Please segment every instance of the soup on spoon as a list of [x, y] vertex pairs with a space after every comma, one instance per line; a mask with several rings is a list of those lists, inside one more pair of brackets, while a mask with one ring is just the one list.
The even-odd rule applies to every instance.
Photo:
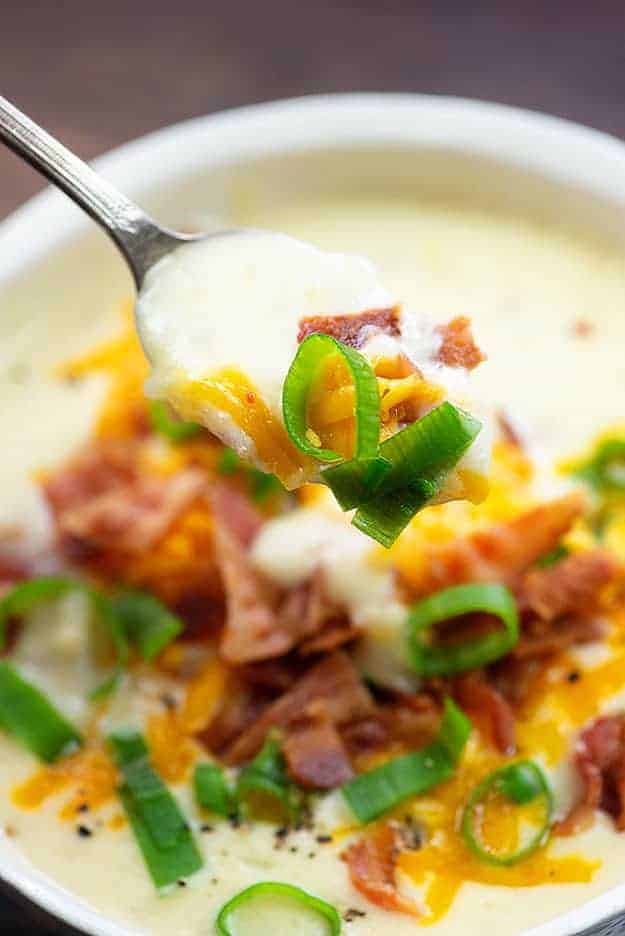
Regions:
[[[479, 421], [467, 415], [479, 408], [469, 394], [468, 374], [484, 357], [472, 338], [469, 321], [461, 317], [442, 325], [426, 316], [404, 310], [383, 286], [373, 265], [360, 257], [323, 251], [291, 237], [272, 232], [252, 230], [184, 245], [149, 269], [136, 306], [137, 327], [153, 371], [147, 385], [151, 396], [167, 400], [182, 419], [201, 424], [235, 450], [239, 457], [274, 475], [290, 490], [309, 480], [328, 483], [344, 509], [359, 507], [357, 526], [388, 545], [414, 512], [427, 502], [463, 498], [478, 501], [485, 495], [491, 442], [481, 412]], [[387, 523], [366, 505], [382, 497]]]

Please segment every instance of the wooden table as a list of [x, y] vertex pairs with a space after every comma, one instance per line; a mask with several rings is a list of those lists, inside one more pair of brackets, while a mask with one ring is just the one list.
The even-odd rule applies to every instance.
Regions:
[[[360, 90], [438, 93], [488, 99], [549, 112], [625, 137], [625, 3], [621, 0], [550, 0], [490, 0], [262, 0], [102, 0], [2, 0], [0, 20], [0, 90], [86, 158], [91, 158], [123, 142], [170, 123], [223, 108], [275, 98], [313, 93]], [[0, 151], [0, 218], [41, 187], [37, 175], [7, 152]], [[10, 934], [28, 924], [28, 933], [48, 936], [51, 931], [30, 921], [25, 911], [7, 900], [0, 900], [0, 932]]]

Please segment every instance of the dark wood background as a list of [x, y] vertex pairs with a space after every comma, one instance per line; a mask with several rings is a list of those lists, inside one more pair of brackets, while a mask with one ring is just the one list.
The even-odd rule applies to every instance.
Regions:
[[[476, 97], [550, 112], [625, 137], [625, 0], [388, 0], [27, 0], [0, 0], [0, 90], [87, 159], [128, 140], [181, 119], [233, 106], [293, 95], [352, 90], [411, 91]], [[38, 176], [9, 153], [0, 150], [0, 218], [41, 187]], [[48, 936], [51, 930], [30, 921], [26, 911], [0, 898], [0, 933], [12, 934], [25, 927], [29, 933]]]

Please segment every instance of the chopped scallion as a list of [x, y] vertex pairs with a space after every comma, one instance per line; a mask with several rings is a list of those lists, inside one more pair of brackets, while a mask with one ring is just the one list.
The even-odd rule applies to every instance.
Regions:
[[[515, 601], [510, 591], [503, 585], [495, 583], [473, 583], [451, 587], [436, 593], [411, 607], [408, 620], [410, 655], [411, 664], [417, 673], [425, 677], [451, 675], [484, 666], [495, 661], [510, 651], [518, 643], [519, 634], [518, 613]], [[426, 636], [434, 625], [474, 612], [480, 612], [499, 617], [502, 627], [494, 631], [456, 643], [437, 645], [426, 642]]]
[[0, 661], [0, 727], [19, 740], [26, 747], [44, 761], [52, 762], [82, 742], [79, 733], [57, 710], [41, 691], [23, 678], [13, 666], [5, 661]]
[[119, 733], [109, 736], [109, 743], [123, 777], [123, 783], [118, 792], [152, 879], [157, 888], [165, 887], [197, 871], [203, 864], [201, 855], [195, 843], [188, 825], [176, 801], [150, 763], [148, 749], [142, 736], [134, 732]]
[[183, 629], [183, 623], [152, 595], [144, 592], [128, 591], [115, 596], [111, 601], [113, 611], [120, 618], [128, 638], [136, 647], [142, 658], [149, 661], [158, 655]]
[[235, 798], [222, 769], [214, 764], [200, 764], [195, 768], [194, 779], [194, 789], [197, 802], [203, 808], [226, 818], [236, 815], [237, 809]]
[[241, 770], [237, 782], [236, 793], [238, 801], [243, 804], [249, 813], [264, 812], [266, 807], [271, 811], [277, 811], [290, 820], [297, 818], [302, 802], [301, 792], [290, 780], [287, 773], [279, 735], [270, 732], [262, 748], [253, 760]]
[[245, 889], [229, 900], [221, 909], [216, 920], [216, 929], [219, 936], [236, 936], [246, 930], [245, 923], [243, 930], [237, 920], [237, 915], [242, 914], [246, 921], [255, 917], [259, 910], [254, 910], [254, 904], [260, 905], [264, 902], [271, 905], [271, 914], [279, 921], [281, 904], [293, 932], [300, 931], [297, 921], [298, 909], [308, 918], [311, 914], [318, 917], [326, 924], [325, 928], [327, 936], [341, 936], [341, 920], [335, 907], [297, 886], [280, 882], [261, 882]]
[[[532, 761], [524, 760], [507, 766], [491, 773], [474, 788], [464, 810], [461, 823], [461, 831], [467, 847], [482, 861], [499, 866], [511, 866], [528, 857], [544, 844], [548, 836], [553, 815], [554, 803], [553, 794], [543, 770]], [[497, 796], [522, 807], [540, 798], [541, 815], [533, 831], [519, 847], [508, 851], [496, 851], [482, 840], [480, 832], [487, 808], [498, 809]]]
[[446, 699], [442, 721], [437, 737], [422, 750], [393, 758], [380, 766], [357, 776], [342, 787], [343, 796], [360, 823], [367, 823], [399, 805], [407, 797], [422, 794], [435, 785], [449, 779], [463, 750], [471, 730], [471, 723], [464, 714], [450, 699]]
[[457, 463], [481, 430], [481, 422], [448, 402], [444, 402], [421, 418], [383, 442], [378, 455], [390, 464], [390, 468], [383, 476], [375, 489], [369, 502], [361, 503], [353, 521], [354, 525], [386, 547], [390, 546], [413, 517], [437, 492], [445, 476]]

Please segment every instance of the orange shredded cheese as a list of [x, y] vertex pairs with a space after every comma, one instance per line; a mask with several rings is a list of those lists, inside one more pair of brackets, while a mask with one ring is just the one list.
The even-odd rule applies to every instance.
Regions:
[[104, 749], [98, 746], [86, 748], [54, 764], [41, 769], [23, 783], [14, 788], [11, 794], [12, 801], [20, 808], [28, 811], [38, 809], [47, 799], [70, 786], [72, 791], [70, 798], [64, 803], [59, 813], [60, 818], [67, 820], [75, 818], [85, 805], [91, 811], [97, 809], [112, 797], [117, 785], [117, 771]]

